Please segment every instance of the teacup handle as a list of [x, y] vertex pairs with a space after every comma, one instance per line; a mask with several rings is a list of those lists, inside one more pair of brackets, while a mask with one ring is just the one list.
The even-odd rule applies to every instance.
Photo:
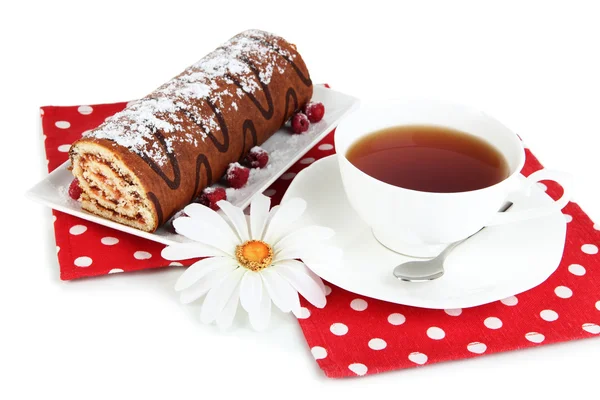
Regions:
[[550, 180], [559, 183], [563, 188], [563, 195], [552, 204], [518, 211], [498, 212], [493, 217], [485, 226], [499, 225], [503, 224], [512, 223], [524, 220], [541, 217], [560, 210], [568, 204], [571, 195], [572, 175], [568, 173], [560, 171], [546, 169], [542, 169], [533, 173], [526, 178], [524, 185], [525, 194], [529, 197], [533, 185], [542, 180]]

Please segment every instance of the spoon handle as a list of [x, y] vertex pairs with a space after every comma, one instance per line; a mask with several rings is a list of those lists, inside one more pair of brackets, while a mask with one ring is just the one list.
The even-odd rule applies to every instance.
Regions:
[[[481, 228], [481, 229], [467, 237], [461, 240], [454, 242], [450, 244], [439, 254], [434, 258], [443, 261], [453, 249], [464, 242], [472, 237], [486, 228], [486, 227]], [[506, 211], [513, 206], [513, 202], [507, 202], [497, 211], [501, 213]]]
[[[446, 258], [455, 248], [475, 235], [485, 228], [485, 227], [464, 239], [448, 244], [444, 250], [435, 257], [427, 260], [409, 261], [396, 266], [393, 271], [393, 275], [397, 278], [403, 281], [416, 282], [421, 282], [433, 280], [441, 277], [444, 273], [444, 262]], [[503, 212], [509, 209], [514, 203], [508, 202], [498, 211]]]
[[439, 254], [434, 258], [436, 259], [443, 260], [449, 255], [451, 251], [459, 245], [474, 235], [472, 235], [464, 239], [454, 242], [450, 244]]

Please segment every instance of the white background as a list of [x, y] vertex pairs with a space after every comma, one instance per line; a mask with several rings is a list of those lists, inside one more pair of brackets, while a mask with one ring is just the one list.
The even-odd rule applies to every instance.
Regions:
[[567, 343], [355, 379], [327, 380], [314, 362], [294, 318], [280, 317], [267, 333], [256, 334], [243, 327], [226, 334], [198, 322], [197, 308], [178, 305], [172, 286], [181, 270], [145, 272], [65, 283], [59, 280], [49, 210], [25, 200], [22, 193], [46, 174], [39, 127], [38, 106], [84, 104], [129, 100], [141, 97], [239, 31], [249, 28], [270, 30], [297, 44], [316, 82], [328, 82], [336, 89], [364, 99], [412, 95], [443, 98], [476, 106], [492, 114], [521, 135], [546, 166], [572, 172], [577, 179], [575, 199], [596, 221], [600, 221], [599, 165], [600, 67], [600, 14], [594, 2], [454, 1], [374, 2], [289, 1], [193, 2], [186, 5], [170, 0], [158, 5], [122, 1], [66, 2], [54, 0], [31, 5], [21, 1], [2, 2], [0, 9], [0, 114], [3, 188], [2, 271], [0, 278], [0, 364], [1, 368], [0, 399], [59, 397], [63, 399], [218, 398], [225, 396], [277, 398], [444, 398], [454, 393], [462, 398], [526, 398], [597, 396], [600, 339]]

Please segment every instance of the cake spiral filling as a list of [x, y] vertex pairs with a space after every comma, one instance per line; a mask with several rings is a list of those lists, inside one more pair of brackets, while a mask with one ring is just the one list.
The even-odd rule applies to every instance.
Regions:
[[82, 192], [80, 199], [83, 209], [117, 221], [123, 223], [134, 226], [140, 229], [146, 229], [154, 223], [155, 218], [148, 200], [144, 200], [147, 196], [142, 186], [136, 182], [136, 177], [109, 152], [98, 146], [94, 148], [86, 148], [85, 151], [72, 154], [73, 168], [73, 173], [78, 179]]

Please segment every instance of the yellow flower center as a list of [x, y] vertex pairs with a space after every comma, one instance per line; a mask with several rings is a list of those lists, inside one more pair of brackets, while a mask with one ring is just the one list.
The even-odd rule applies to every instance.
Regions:
[[259, 271], [269, 266], [273, 259], [273, 251], [272, 247], [263, 241], [255, 240], [250, 240], [236, 247], [236, 257], [241, 266], [255, 272]]

